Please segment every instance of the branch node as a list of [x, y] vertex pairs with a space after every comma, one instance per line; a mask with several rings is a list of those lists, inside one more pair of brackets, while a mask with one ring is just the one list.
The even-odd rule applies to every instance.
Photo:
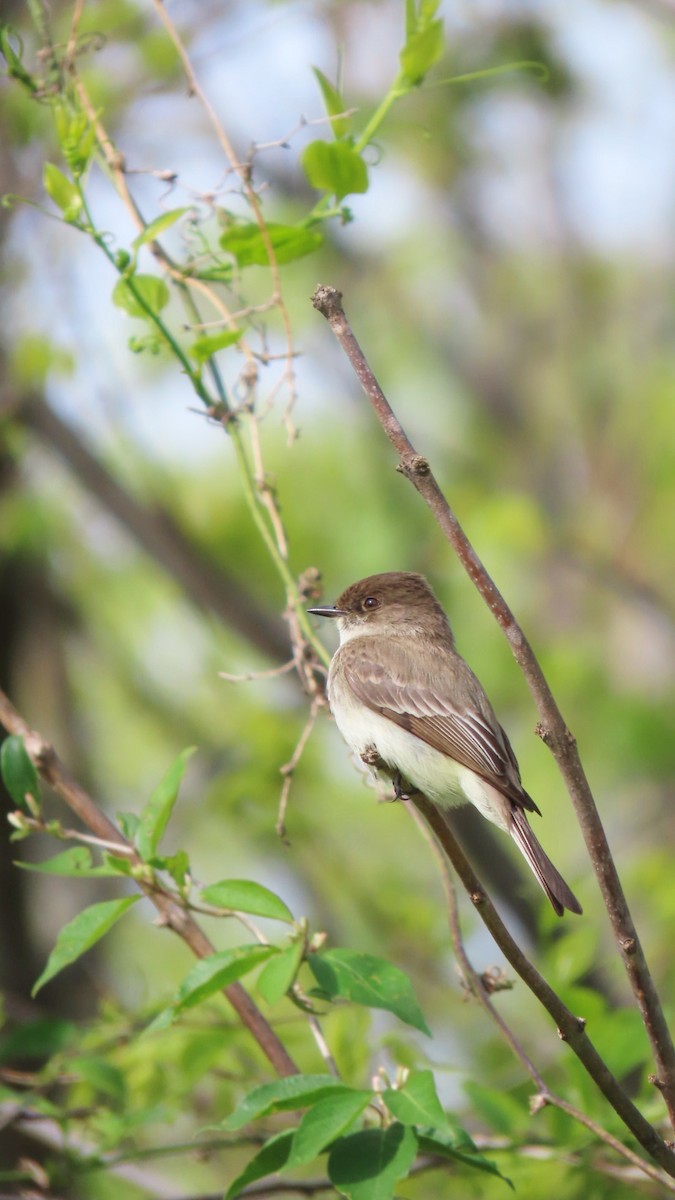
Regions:
[[481, 907], [485, 903], [486, 897], [482, 889], [476, 889], [470, 892], [470, 898], [475, 907]]
[[648, 1082], [660, 1091], [663, 1092], [666, 1086], [663, 1080], [658, 1077], [657, 1075], [652, 1073], [648, 1075]]
[[552, 743], [552, 736], [550, 728], [541, 722], [537, 722], [534, 731], [535, 735], [539, 737], [546, 746], [550, 747]]
[[343, 313], [342, 304], [342, 293], [337, 289], [329, 285], [318, 285], [310, 300], [313, 305], [326, 319], [330, 321]]
[[627, 937], [622, 939], [620, 943], [623, 953], [627, 955], [633, 955], [636, 951], [636, 939], [633, 937]]
[[548, 1094], [544, 1092], [538, 1092], [529, 1098], [529, 1107], [531, 1115], [535, 1115], [538, 1113], [544, 1108], [550, 1104], [550, 1098]]
[[416, 477], [420, 477], [429, 476], [431, 472], [429, 462], [424, 456], [417, 454], [407, 454], [402, 456], [396, 468], [401, 473], [407, 478], [412, 480]]

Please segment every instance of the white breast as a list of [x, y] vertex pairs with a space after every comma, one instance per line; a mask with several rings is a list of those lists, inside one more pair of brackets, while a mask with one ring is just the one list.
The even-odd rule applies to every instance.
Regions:
[[391, 768], [400, 772], [404, 780], [419, 790], [440, 807], [452, 807], [468, 802], [473, 803], [485, 817], [506, 831], [510, 830], [511, 803], [498, 791], [474, 772], [430, 746], [415, 735], [355, 700], [350, 690], [342, 686], [335, 688], [333, 679], [329, 675], [328, 696], [336, 723], [341, 734], [354, 753], [359, 757], [374, 745], [380, 758]]

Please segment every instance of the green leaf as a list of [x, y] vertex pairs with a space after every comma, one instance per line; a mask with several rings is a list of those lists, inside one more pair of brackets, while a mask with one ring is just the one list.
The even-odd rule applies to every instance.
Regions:
[[245, 1096], [233, 1112], [222, 1124], [223, 1129], [230, 1132], [236, 1131], [257, 1118], [268, 1115], [273, 1112], [294, 1110], [314, 1103], [337, 1090], [341, 1091], [350, 1090], [333, 1075], [296, 1074], [258, 1086]]
[[45, 861], [38, 863], [33, 863], [18, 861], [14, 864], [21, 869], [62, 876], [85, 878], [104, 877], [115, 877], [120, 875], [118, 868], [109, 862], [105, 865], [97, 866], [92, 866], [92, 858], [89, 849], [83, 846], [77, 846], [69, 849]]
[[181, 207], [164, 213], [150, 222], [138, 236], [133, 240], [132, 246], [137, 249], [157, 239], [159, 235], [169, 228], [187, 212], [190, 211], [189, 207]]
[[120, 813], [117, 814], [117, 819], [124, 836], [128, 841], [134, 841], [139, 822], [138, 814], [132, 813]]
[[71, 222], [75, 220], [82, 208], [82, 198], [76, 185], [62, 172], [53, 164], [48, 162], [44, 164], [43, 175], [45, 190], [63, 214], [65, 220]]
[[160, 312], [169, 302], [169, 290], [165, 282], [159, 276], [136, 274], [127, 279], [120, 278], [113, 289], [112, 298], [114, 304], [125, 311], [130, 316], [147, 320], [152, 320], [151, 314]]
[[181, 984], [170, 1006], [161, 1012], [146, 1029], [145, 1033], [156, 1032], [170, 1025], [182, 1013], [209, 998], [246, 974], [277, 952], [275, 947], [256, 943], [214, 953], [200, 960], [191, 970]]
[[46, 966], [33, 988], [30, 995], [35, 996], [45, 983], [77, 959], [101, 939], [129, 908], [141, 898], [139, 894], [121, 899], [101, 902], [92, 905], [80, 913], [61, 930]]
[[508, 1092], [487, 1087], [479, 1083], [470, 1080], [464, 1083], [464, 1088], [479, 1116], [495, 1131], [510, 1138], [515, 1138], [523, 1131], [528, 1119], [528, 1114], [524, 1105]]
[[[3, 20], [0, 24], [0, 51], [7, 64], [7, 73], [10, 77], [20, 81], [32, 95], [38, 90], [38, 84], [23, 66], [21, 58], [23, 51], [23, 42], [17, 31]], [[18, 46], [18, 54], [14, 47], [13, 42]]]
[[275, 1004], [286, 994], [293, 983], [303, 959], [304, 949], [304, 937], [298, 937], [266, 964], [257, 980], [256, 987], [260, 995], [271, 1005]]
[[223, 880], [207, 887], [201, 891], [201, 898], [208, 903], [222, 908], [270, 918], [293, 924], [293, 916], [283, 901], [274, 893], [261, 884], [246, 880]]
[[444, 49], [444, 39], [443, 22], [439, 20], [432, 20], [424, 28], [420, 28], [408, 38], [400, 54], [400, 61], [402, 81], [411, 87], [418, 86], [423, 80], [428, 71], [442, 56]]
[[213, 354], [238, 342], [242, 336], [242, 329], [229, 329], [218, 334], [198, 337], [188, 349], [189, 354], [200, 363], [207, 361]]
[[317, 67], [313, 67], [312, 69], [320, 87], [327, 113], [331, 120], [331, 126], [334, 134], [337, 139], [344, 137], [348, 134], [352, 123], [350, 117], [344, 116], [347, 106], [340, 92]]
[[331, 1181], [339, 1192], [353, 1200], [392, 1200], [397, 1182], [406, 1176], [415, 1159], [417, 1151], [417, 1138], [412, 1129], [399, 1123], [394, 1123], [385, 1130], [373, 1129], [359, 1131], [338, 1140], [331, 1150], [328, 1161], [328, 1174]]
[[373, 1099], [372, 1091], [349, 1089], [344, 1091], [336, 1091], [318, 1102], [304, 1115], [300, 1124], [295, 1133], [290, 1157], [287, 1166], [292, 1167], [311, 1162], [331, 1143], [341, 1136], [363, 1112]]
[[606, 1013], [601, 1024], [593, 1027], [593, 1039], [598, 1051], [611, 1066], [613, 1072], [621, 1078], [629, 1072], [634, 1070], [650, 1058], [649, 1044], [639, 1012], [631, 1008], [620, 1008]]
[[36, 805], [39, 805], [40, 795], [39, 778], [35, 767], [26, 750], [22, 736], [11, 735], [4, 740], [0, 749], [0, 768], [5, 786], [14, 803], [23, 810], [30, 812], [30, 808], [26, 797], [31, 797]]
[[141, 812], [135, 836], [135, 844], [141, 858], [147, 861], [154, 857], [169, 820], [175, 804], [182, 779], [189, 759], [195, 751], [196, 747], [189, 747], [181, 753], [168, 770], [154, 791]]
[[[499, 1169], [495, 1164], [485, 1157], [476, 1149], [464, 1149], [462, 1141], [455, 1140], [451, 1134], [444, 1130], [424, 1128], [417, 1128], [419, 1152], [440, 1155], [462, 1163], [475, 1169], [483, 1171], [499, 1178], [513, 1188], [512, 1183]], [[465, 1134], [467, 1145], [474, 1146], [470, 1138]]]
[[335, 195], [338, 200], [352, 193], [365, 193], [368, 189], [368, 174], [366, 165], [358, 153], [345, 142], [329, 142], [317, 140], [309, 144], [305, 149], [302, 156], [302, 165], [310, 185], [315, 188]]
[[230, 1185], [223, 1200], [231, 1200], [235, 1197], [239, 1196], [244, 1188], [257, 1180], [280, 1171], [286, 1166], [295, 1130], [286, 1130], [270, 1138], [254, 1157], [247, 1165], [244, 1170]]
[[111, 1098], [116, 1105], [122, 1107], [127, 1097], [127, 1089], [125, 1076], [119, 1068], [106, 1059], [99, 1057], [77, 1058], [70, 1061], [69, 1066], [87, 1083], [97, 1092]]
[[404, 1125], [429, 1125], [441, 1128], [447, 1125], [446, 1116], [436, 1092], [432, 1070], [420, 1070], [410, 1074], [403, 1088], [399, 1089], [387, 1088], [383, 1094], [383, 1100], [393, 1115], [397, 1117]]
[[0, 1062], [4, 1063], [19, 1060], [44, 1061], [77, 1041], [81, 1034], [81, 1030], [76, 1023], [56, 1018], [45, 1018], [12, 1028], [8, 1024], [3, 1031], [3, 1036], [0, 1048]]
[[[276, 223], [268, 223], [266, 229], [276, 259], [279, 264], [284, 264], [312, 253], [323, 244], [323, 235], [317, 230], [300, 225], [296, 226]], [[268, 265], [270, 257], [260, 228], [256, 222], [235, 222], [229, 226], [219, 239], [220, 246], [235, 257], [240, 267], [252, 265]]]
[[397, 1015], [401, 1020], [429, 1036], [431, 1033], [415, 997], [410, 981], [405, 973], [382, 958], [345, 949], [335, 949], [319, 954], [311, 954], [307, 961], [321, 989], [332, 999], [339, 996], [369, 1007], [385, 1009]]

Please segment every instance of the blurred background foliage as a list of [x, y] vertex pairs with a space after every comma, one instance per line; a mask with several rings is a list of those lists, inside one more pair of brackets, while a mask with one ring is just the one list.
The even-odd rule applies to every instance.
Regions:
[[[442, 4], [448, 46], [437, 79], [524, 59], [545, 64], [548, 78], [526, 69], [451, 87], [425, 86], [395, 107], [369, 153], [371, 190], [348, 200], [353, 222], [328, 226], [321, 252], [282, 269], [297, 350], [296, 440], [289, 446], [281, 395], [262, 420], [264, 459], [280, 499], [295, 574], [317, 566], [329, 600], [360, 575], [393, 568], [424, 571], [450, 613], [461, 649], [479, 674], [513, 740], [527, 787], [542, 807], [541, 837], [584, 904], [583, 924], [566, 920], [562, 937], [521, 870], [506, 884], [509, 849], [500, 843], [481, 868], [570, 1003], [609, 1036], [609, 1062], [646, 1096], [646, 1056], [572, 812], [548, 753], [533, 733], [534, 709], [503, 639], [412, 489], [394, 472], [394, 457], [309, 295], [318, 281], [336, 284], [381, 384], [419, 451], [426, 454], [460, 519], [534, 645], [580, 748], [639, 928], [664, 997], [674, 992], [673, 765], [675, 382], [672, 221], [675, 15], [670, 4], [590, 3], [583, 7], [486, 2]], [[247, 512], [227, 436], [197, 412], [188, 385], [165, 357], [129, 354], [131, 320], [110, 304], [114, 275], [87, 239], [29, 207], [2, 210], [0, 498], [0, 673], [3, 685], [110, 813], [138, 809], [180, 748], [198, 746], [167, 843], [188, 848], [197, 878], [251, 877], [272, 887], [335, 943], [385, 955], [409, 972], [436, 1039], [411, 1042], [394, 1020], [337, 1011], [326, 1022], [329, 1041], [350, 1082], [384, 1062], [432, 1063], [444, 1099], [474, 1133], [502, 1142], [499, 1164], [527, 1197], [561, 1196], [585, 1195], [589, 1137], [559, 1113], [530, 1117], [521, 1073], [476, 1006], [464, 1002], [450, 951], [441, 886], [429, 852], [401, 805], [376, 804], [327, 718], [320, 720], [292, 784], [285, 844], [274, 831], [282, 776], [305, 721], [306, 704], [291, 675], [234, 685], [218, 676], [278, 666], [283, 654], [283, 590]], [[235, 1032], [224, 1046], [221, 1025], [169, 1031], [159, 1063], [124, 1043], [138, 1016], [166, 997], [188, 968], [184, 949], [153, 929], [141, 904], [93, 957], [49, 985], [34, 1004], [28, 995], [61, 924], [106, 889], [19, 873], [4, 849], [0, 973], [10, 1028], [56, 1013], [69, 1022], [97, 1015], [90, 1038], [117, 1046], [117, 1083], [82, 1076], [82, 1104], [99, 1097], [98, 1137], [182, 1137], [227, 1110], [238, 1079], [265, 1077], [255, 1048]], [[327, 131], [301, 125], [323, 115], [312, 65], [336, 78], [361, 127], [394, 76], [404, 20], [398, 0], [280, 3], [185, 1], [170, 6], [200, 77], [240, 155], [256, 142], [255, 178], [268, 220], [298, 220], [316, 199], [298, 166], [303, 145]], [[129, 183], [147, 218], [216, 192], [244, 211], [199, 107], [188, 95], [175, 53], [148, 3], [103, 0], [85, 5], [81, 33], [92, 36], [81, 69], [130, 170]], [[210, 602], [196, 604], [190, 568], [170, 569], [112, 514], [106, 490], [64, 458], [62, 427], [44, 420], [45, 405], [145, 513], [161, 514], [226, 594], [237, 583], [254, 599], [249, 637]], [[1, 190], [42, 202], [41, 164], [56, 153], [45, 108], [2, 81]], [[604, 1105], [552, 1037], [549, 1024], [520, 986], [498, 998], [501, 1009], [559, 1090], [613, 1127]], [[136, 233], [102, 170], [93, 169], [88, 191], [100, 226], [125, 246]], [[222, 1180], [218, 1166], [179, 1163], [171, 1178], [196, 1193]], [[306, 1069], [317, 1068], [300, 1018], [289, 1005], [282, 1031]], [[500, 960], [464, 903], [468, 945], [480, 970]], [[565, 1142], [570, 1165], [509, 1153], [510, 1144]], [[401, 1195], [450, 1195], [452, 1179], [439, 1174], [401, 1185]], [[31, 57], [39, 47], [25, 5], [6, 7]], [[78, 1196], [108, 1197], [117, 1185], [97, 1175], [78, 1181]], [[463, 1195], [501, 1195], [502, 1181], [471, 1175]], [[633, 1186], [595, 1175], [593, 1196], [634, 1195]], [[55, 41], [67, 40], [72, 5], [51, 5]], [[233, 349], [224, 358], [225, 376], [236, 394], [241, 360]], [[271, 351], [282, 347], [275, 314], [260, 319]], [[246, 298], [269, 288], [262, 267]], [[52, 847], [24, 842], [25, 854], [45, 857]]]

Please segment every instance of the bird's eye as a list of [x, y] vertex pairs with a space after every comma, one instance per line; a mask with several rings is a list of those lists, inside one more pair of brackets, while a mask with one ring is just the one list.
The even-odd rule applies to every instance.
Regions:
[[363, 608], [367, 610], [373, 610], [379, 607], [380, 602], [378, 598], [374, 596], [368, 596], [363, 602]]

